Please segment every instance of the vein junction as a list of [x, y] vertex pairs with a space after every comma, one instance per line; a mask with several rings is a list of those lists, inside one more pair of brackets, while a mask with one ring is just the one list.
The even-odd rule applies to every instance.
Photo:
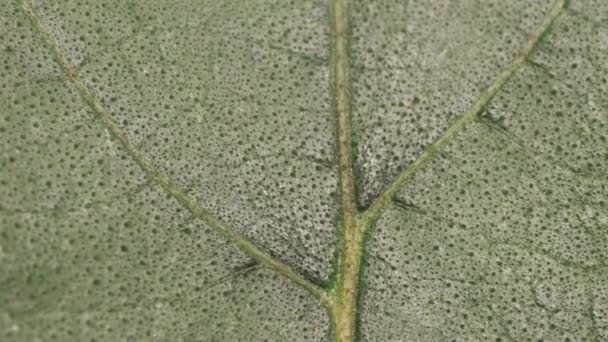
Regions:
[[366, 211], [359, 213], [353, 208], [354, 197], [352, 167], [350, 146], [342, 146], [349, 143], [348, 68], [347, 42], [345, 33], [348, 29], [346, 4], [346, 0], [331, 0], [332, 16], [332, 44], [333, 56], [332, 61], [333, 73], [334, 105], [337, 117], [338, 130], [338, 152], [340, 159], [339, 171], [343, 218], [341, 228], [342, 235], [337, 280], [333, 290], [335, 304], [330, 312], [332, 317], [333, 339], [339, 342], [354, 341], [357, 337], [357, 308], [361, 274], [361, 262], [364, 250], [366, 232], [379, 215], [389, 206], [400, 188], [405, 182], [412, 178], [416, 171], [431, 161], [444, 146], [478, 116], [497, 93], [526, 61], [529, 55], [549, 30], [566, 5], [567, 0], [557, 0], [544, 19], [541, 25], [526, 43], [512, 62], [499, 74], [497, 78], [482, 94], [469, 110], [464, 113], [431, 145], [408, 167], [382, 191]]
[[524, 64], [530, 54], [540, 41], [543, 36], [549, 31], [553, 23], [559, 16], [567, 3], [567, 0], [557, 0], [545, 17], [541, 25], [530, 37], [524, 46], [519, 52], [514, 60], [503, 70], [489, 87], [487, 87], [478, 99], [469, 110], [463, 113], [457, 120], [453, 122], [443, 134], [432, 144], [425, 149], [421, 155], [390, 183], [372, 203], [368, 209], [362, 215], [362, 226], [366, 229], [381, 213], [391, 202], [401, 186], [407, 181], [412, 178], [416, 171], [432, 160], [440, 150], [471, 122], [475, 120], [496, 94]]

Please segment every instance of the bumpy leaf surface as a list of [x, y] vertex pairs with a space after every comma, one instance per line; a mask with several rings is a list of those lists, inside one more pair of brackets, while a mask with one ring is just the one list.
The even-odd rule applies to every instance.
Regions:
[[[342, 200], [351, 195], [356, 206], [356, 225], [364, 231], [356, 308], [356, 334], [351, 338], [367, 341], [608, 341], [608, 2], [603, 0], [432, 0], [348, 0], [112, 1], [108, 0], [0, 1], [0, 341], [344, 341], [335, 317], [341, 279], [349, 276], [340, 258], [348, 251], [348, 213]], [[340, 129], [349, 135], [354, 190], [344, 195]], [[340, 127], [340, 93], [348, 97], [348, 126]], [[336, 65], [347, 65], [344, 90], [336, 82]], [[334, 3], [345, 4], [345, 17], [336, 19]], [[343, 20], [349, 32], [336, 32], [335, 20]], [[347, 55], [337, 53], [343, 33]]]

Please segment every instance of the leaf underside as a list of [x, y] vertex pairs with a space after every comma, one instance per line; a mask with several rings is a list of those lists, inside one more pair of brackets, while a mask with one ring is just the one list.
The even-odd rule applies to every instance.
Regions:
[[[324, 341], [335, 337], [330, 310], [343, 268], [340, 263], [349, 217], [366, 229], [357, 311], [357, 338], [364, 341], [562, 341], [600, 341], [608, 339], [608, 96], [608, 2], [602, 0], [482, 1], [335, 0], [347, 4], [345, 42], [348, 54], [337, 58], [331, 1], [13, 1], [3, 0], [0, 12], [0, 341]], [[344, 186], [347, 173], [352, 173], [353, 215], [348, 214]], [[338, 63], [347, 66], [343, 93], [333, 85]], [[339, 121], [343, 101], [345, 124]], [[349, 137], [342, 147], [340, 133]]]

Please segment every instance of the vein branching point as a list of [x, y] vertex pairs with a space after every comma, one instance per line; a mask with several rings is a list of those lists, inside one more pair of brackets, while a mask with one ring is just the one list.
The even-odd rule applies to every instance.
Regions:
[[557, 0], [545, 17], [541, 25], [530, 37], [523, 48], [519, 52], [513, 61], [507, 66], [481, 95], [471, 108], [462, 114], [457, 120], [453, 122], [443, 134], [432, 144], [425, 149], [421, 155], [390, 183], [372, 203], [368, 209], [363, 213], [361, 225], [366, 229], [383, 211], [388, 206], [403, 184], [413, 177], [415, 172], [432, 160], [441, 150], [446, 145], [460, 132], [477, 117], [478, 114], [484, 109], [497, 93], [508, 81], [526, 62], [530, 54], [541, 40], [549, 31], [554, 22], [559, 17], [568, 0]]
[[550, 29], [553, 23], [561, 13], [566, 4], [566, 0], [557, 0], [544, 19], [541, 25], [529, 39], [513, 61], [499, 74], [497, 78], [482, 94], [469, 110], [463, 113], [449, 128], [394, 180], [386, 188], [372, 203], [369, 209], [359, 215], [354, 204], [354, 193], [349, 125], [348, 60], [348, 43], [347, 39], [348, 23], [346, 0], [331, 0], [332, 20], [332, 44], [333, 54], [332, 63], [333, 75], [334, 107], [337, 117], [338, 145], [341, 199], [343, 220], [341, 231], [342, 235], [337, 280], [334, 291], [335, 305], [331, 311], [333, 323], [333, 340], [340, 342], [354, 341], [357, 335], [357, 308], [362, 258], [364, 252], [365, 235], [371, 225], [390, 204], [400, 188], [422, 167], [434, 158], [440, 150], [471, 122], [483, 110], [496, 94], [520, 68], [537, 45]]

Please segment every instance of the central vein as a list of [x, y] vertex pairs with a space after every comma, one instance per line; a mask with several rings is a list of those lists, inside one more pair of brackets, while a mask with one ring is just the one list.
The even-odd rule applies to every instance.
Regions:
[[362, 252], [364, 239], [362, 231], [358, 225], [358, 215], [355, 204], [353, 168], [349, 126], [349, 86], [347, 32], [348, 26], [345, 0], [331, 0], [332, 40], [332, 83], [335, 115], [337, 120], [337, 140], [338, 145], [340, 194], [342, 212], [341, 229], [341, 244], [337, 278], [334, 290], [335, 303], [331, 311], [333, 327], [333, 340], [341, 342], [354, 341], [356, 333], [356, 315]]

